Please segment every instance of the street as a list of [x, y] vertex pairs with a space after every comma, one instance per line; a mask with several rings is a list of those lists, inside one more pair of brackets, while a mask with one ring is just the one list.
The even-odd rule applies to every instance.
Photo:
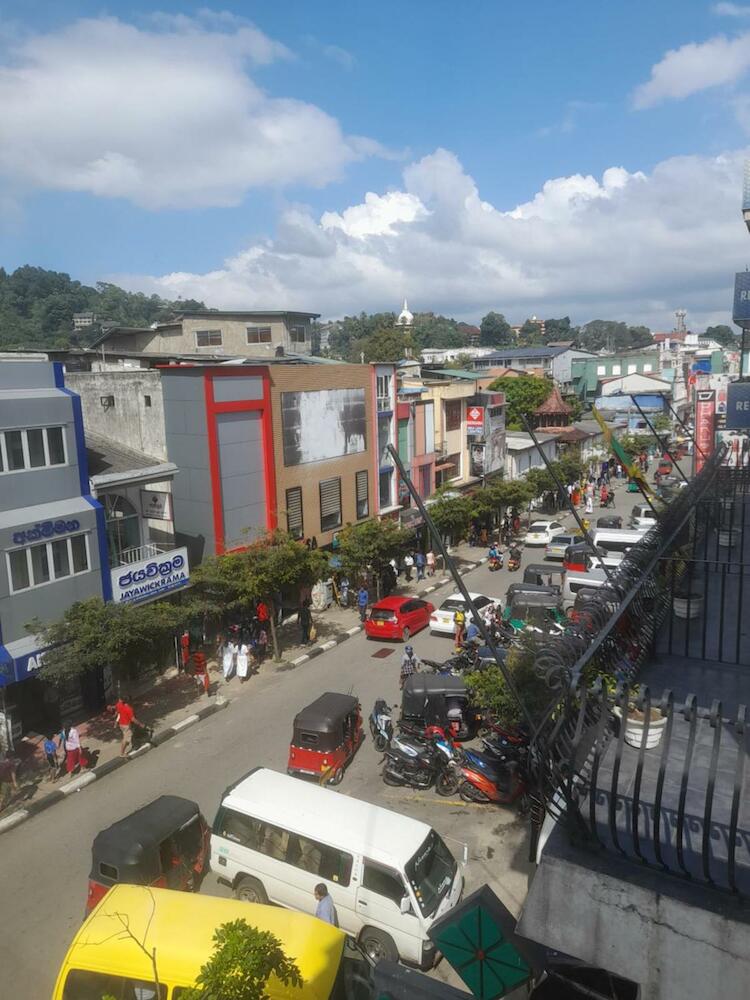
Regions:
[[[194, 726], [169, 742], [1, 836], [2, 875], [0, 964], [5, 984], [16, 1000], [40, 1000], [50, 995], [61, 959], [84, 911], [92, 841], [97, 831], [167, 791], [195, 799], [211, 823], [225, 785], [259, 764], [285, 772], [293, 717], [300, 708], [326, 690], [357, 693], [365, 721], [377, 696], [395, 705], [400, 702], [398, 680], [403, 644], [370, 642], [361, 634], [296, 668], [290, 666], [256, 677], [241, 690], [236, 679], [223, 689], [232, 702], [225, 711]], [[441, 800], [434, 791], [416, 792], [385, 787], [380, 777], [379, 756], [374, 750], [368, 737], [347, 772], [338, 794], [352, 795], [419, 818], [435, 827], [459, 860], [468, 844], [467, 892], [487, 881], [506, 905], [517, 912], [525, 896], [529, 873], [527, 825], [511, 808], [468, 805], [457, 799]], [[502, 599], [510, 582], [522, 579], [522, 573], [490, 572], [484, 564], [464, 577], [469, 590]], [[423, 631], [411, 640], [418, 655], [442, 660], [451, 654], [452, 641]], [[622, 484], [616, 492], [617, 511], [625, 517], [641, 495], [627, 495]], [[456, 589], [453, 581], [428, 597], [436, 605]], [[523, 563], [541, 562], [544, 549], [524, 549]], [[226, 894], [211, 875], [204, 882], [202, 892]], [[372, 655], [384, 648], [393, 651], [382, 659]], [[443, 962], [437, 972], [445, 979], [449, 974]], [[477, 559], [487, 552], [476, 548]], [[566, 531], [573, 520], [565, 517]]]

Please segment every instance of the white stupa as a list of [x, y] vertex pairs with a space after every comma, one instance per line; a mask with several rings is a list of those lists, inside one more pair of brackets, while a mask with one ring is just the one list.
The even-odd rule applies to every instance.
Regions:
[[396, 326], [403, 327], [412, 327], [414, 318], [413, 314], [409, 311], [408, 306], [407, 299], [405, 298], [403, 303], [403, 307], [396, 321]]

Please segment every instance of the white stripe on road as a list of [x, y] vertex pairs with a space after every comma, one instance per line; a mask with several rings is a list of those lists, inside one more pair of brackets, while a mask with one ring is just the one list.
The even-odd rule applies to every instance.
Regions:
[[465, 574], [472, 570], [476, 568], [477, 564], [467, 564], [462, 570], [461, 572]]
[[355, 626], [346, 630], [346, 634], [350, 636], [357, 634], [362, 631], [362, 626]]
[[452, 578], [450, 577], [444, 577], [439, 581], [438, 586], [442, 586], [446, 585], [450, 583]]
[[68, 795], [80, 790], [96, 780], [96, 774], [93, 772], [86, 772], [66, 785], [60, 788], [63, 795]]
[[200, 718], [196, 713], [184, 719], [177, 723], [173, 724], [171, 728], [176, 731], [183, 729], [191, 725], [200, 720]]
[[431, 586], [429, 586], [422, 591], [423, 594], [428, 594], [434, 592], [437, 588], [436, 584]]
[[8, 816], [0, 820], [0, 833], [7, 831], [25, 821], [30, 815], [27, 810], [17, 810]]

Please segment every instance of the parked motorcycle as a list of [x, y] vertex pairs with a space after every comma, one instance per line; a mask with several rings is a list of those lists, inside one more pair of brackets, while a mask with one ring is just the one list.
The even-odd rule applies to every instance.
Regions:
[[420, 789], [426, 789], [434, 786], [437, 793], [445, 797], [456, 792], [462, 777], [458, 764], [456, 752], [451, 742], [437, 734], [428, 743], [399, 736], [393, 737], [389, 746], [385, 751], [385, 756], [382, 776], [385, 783], [392, 786], [404, 786]]
[[384, 752], [391, 740], [394, 732], [391, 710], [384, 699], [377, 699], [369, 717], [369, 725], [375, 749], [380, 753]]
[[475, 803], [485, 803], [510, 804], [519, 800], [519, 810], [524, 811], [528, 808], [527, 795], [527, 782], [524, 769], [518, 761], [499, 762], [495, 770], [483, 769], [472, 763], [466, 758], [461, 766], [462, 779], [458, 788], [459, 795], [465, 801]]

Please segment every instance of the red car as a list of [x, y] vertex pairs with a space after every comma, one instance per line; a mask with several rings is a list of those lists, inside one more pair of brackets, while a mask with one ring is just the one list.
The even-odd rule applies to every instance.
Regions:
[[393, 596], [381, 600], [373, 606], [369, 617], [365, 622], [365, 632], [369, 638], [392, 639], [408, 641], [411, 635], [424, 628], [429, 626], [430, 616], [434, 610], [434, 605], [418, 598], [403, 596]]

